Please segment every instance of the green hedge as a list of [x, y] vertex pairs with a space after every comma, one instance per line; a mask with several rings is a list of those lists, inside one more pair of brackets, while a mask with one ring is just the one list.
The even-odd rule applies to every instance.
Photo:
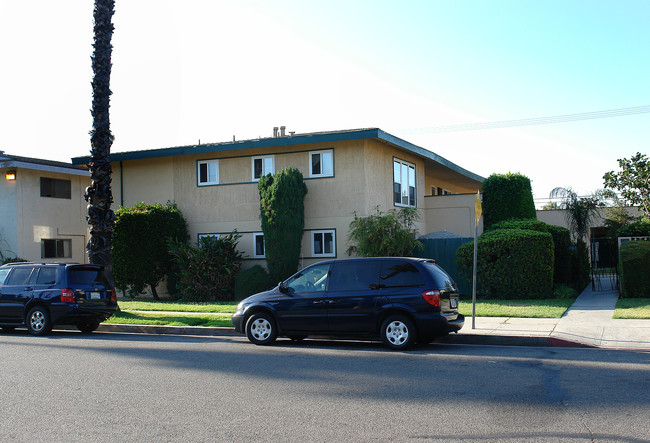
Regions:
[[482, 205], [485, 229], [489, 229], [494, 224], [504, 220], [515, 219], [536, 219], [536, 214], [530, 181], [529, 177], [516, 173], [509, 173], [507, 174], [492, 174], [482, 183], [483, 197]]
[[646, 236], [650, 236], [650, 220], [641, 220], [630, 224], [623, 226], [617, 230], [617, 237], [631, 237]]
[[647, 269], [650, 269], [650, 241], [631, 241], [622, 243], [619, 252], [619, 266], [621, 290], [622, 297], [650, 297], [650, 274]]
[[235, 283], [234, 290], [235, 300], [241, 300], [251, 295], [271, 289], [279, 282], [273, 282], [267, 271], [261, 265], [256, 265], [248, 269], [241, 271], [235, 278]]
[[510, 219], [501, 221], [490, 226], [489, 230], [504, 229], [516, 229], [531, 230], [541, 232], [549, 232], [549, 225], [544, 222], [540, 221], [536, 219]]
[[[554, 250], [553, 240], [551, 234], [529, 230], [516, 229], [491, 230], [478, 238], [478, 259], [477, 292], [485, 298], [502, 299], [532, 299], [551, 298], [553, 286]], [[461, 246], [457, 252], [457, 261], [460, 273], [471, 280], [473, 261], [473, 241]]]

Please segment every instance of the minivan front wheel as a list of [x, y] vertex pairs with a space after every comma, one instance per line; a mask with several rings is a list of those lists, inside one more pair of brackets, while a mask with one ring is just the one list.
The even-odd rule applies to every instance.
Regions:
[[416, 342], [416, 333], [414, 325], [407, 317], [400, 315], [391, 315], [382, 323], [381, 330], [381, 337], [384, 345], [393, 350], [402, 350], [410, 347]]
[[278, 332], [276, 324], [272, 316], [266, 313], [254, 313], [248, 320], [246, 324], [246, 333], [250, 342], [257, 345], [267, 345], [272, 343], [277, 337]]
[[38, 306], [31, 309], [27, 315], [25, 321], [28, 332], [33, 335], [45, 335], [50, 332], [52, 327], [49, 313], [46, 308]]

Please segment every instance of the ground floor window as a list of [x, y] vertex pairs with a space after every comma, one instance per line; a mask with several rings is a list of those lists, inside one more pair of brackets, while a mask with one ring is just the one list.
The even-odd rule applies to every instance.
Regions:
[[41, 239], [41, 258], [47, 259], [56, 258], [71, 258], [71, 240], [67, 239]]
[[336, 256], [335, 237], [335, 230], [321, 230], [317, 231], [311, 231], [312, 256], [317, 257], [332, 257]]
[[253, 234], [254, 242], [254, 258], [265, 258], [265, 253], [264, 234], [262, 233], [255, 233]]

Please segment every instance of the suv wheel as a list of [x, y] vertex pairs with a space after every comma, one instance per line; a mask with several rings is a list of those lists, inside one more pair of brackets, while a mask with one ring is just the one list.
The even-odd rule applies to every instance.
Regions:
[[273, 342], [277, 336], [277, 328], [274, 319], [269, 314], [263, 313], [256, 313], [249, 318], [246, 324], [246, 333], [250, 342], [257, 345], [267, 345]]
[[29, 333], [36, 336], [41, 335], [45, 335], [50, 332], [52, 327], [50, 318], [49, 313], [46, 308], [38, 306], [31, 309], [27, 315], [25, 321], [26, 326]]
[[395, 350], [402, 350], [410, 347], [416, 342], [416, 333], [414, 325], [407, 317], [400, 315], [391, 315], [383, 323], [381, 327], [381, 337], [384, 344], [389, 348]]
[[99, 326], [99, 322], [88, 322], [84, 323], [81, 323], [77, 325], [77, 327], [81, 332], [85, 334], [89, 334], [96, 330]]

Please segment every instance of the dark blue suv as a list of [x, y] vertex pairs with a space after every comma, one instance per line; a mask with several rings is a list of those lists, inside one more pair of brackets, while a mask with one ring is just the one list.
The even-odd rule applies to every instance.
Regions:
[[392, 349], [406, 349], [416, 342], [427, 343], [438, 337], [460, 330], [464, 323], [464, 316], [458, 313], [458, 288], [450, 276], [432, 260], [413, 258], [354, 258], [319, 262], [300, 271], [271, 290], [248, 297], [239, 304], [232, 320], [238, 332], [245, 333], [252, 343], [260, 345], [271, 344], [279, 334], [297, 340], [313, 335], [371, 337], [380, 337], [386, 346]]
[[45, 335], [56, 325], [76, 325], [83, 333], [89, 333], [97, 329], [100, 323], [114, 314], [117, 310], [117, 303], [114, 289], [107, 280], [102, 266], [85, 264], [39, 263], [15, 263], [0, 266], [0, 326], [4, 330], [11, 330], [17, 327], [25, 327], [33, 335]]

